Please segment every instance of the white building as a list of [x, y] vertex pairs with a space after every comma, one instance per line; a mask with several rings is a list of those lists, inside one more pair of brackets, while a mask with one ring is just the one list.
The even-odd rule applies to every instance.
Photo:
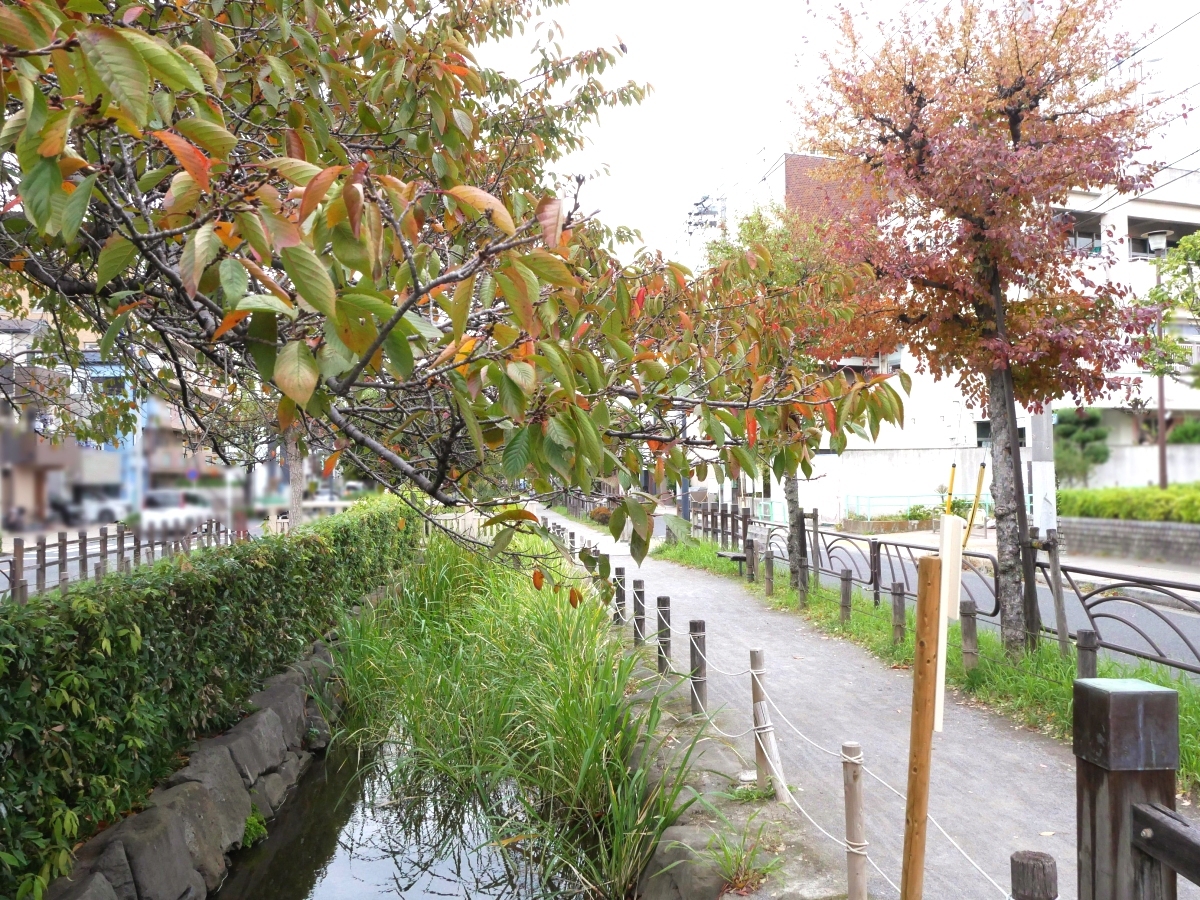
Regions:
[[[912, 393], [905, 398], [905, 427], [884, 426], [874, 443], [852, 436], [843, 455], [821, 454], [815, 463], [813, 478], [800, 484], [800, 505], [819, 509], [823, 521], [838, 521], [851, 514], [868, 516], [897, 512], [916, 504], [936, 505], [949, 483], [952, 464], [955, 468], [954, 497], [973, 497], [981, 462], [990, 469], [990, 423], [985, 409], [971, 406], [951, 380], [939, 380], [919, 371], [916, 357], [905, 349], [879, 360], [847, 360], [849, 364], [875, 367], [880, 371], [904, 370], [912, 376]], [[1116, 263], [1097, 276], [1126, 284], [1141, 297], [1155, 284], [1155, 268], [1147, 234], [1168, 231], [1168, 247], [1200, 228], [1200, 173], [1168, 169], [1159, 174], [1155, 187], [1136, 197], [1119, 197], [1111, 191], [1077, 192], [1070, 197], [1066, 208], [1076, 219], [1073, 243], [1098, 249], [1107, 244], [1115, 251]], [[1116, 373], [1141, 379], [1131, 403], [1121, 394], [1094, 404], [1109, 431], [1110, 459], [1089, 475], [1090, 486], [1158, 484], [1158, 456], [1154, 428], [1158, 398], [1157, 379], [1133, 369]], [[1032, 495], [1033, 525], [1052, 527], [1054, 482], [1051, 462], [1038, 467], [1033, 458], [1052, 460], [1051, 420], [1018, 408], [1017, 423], [1023, 437], [1026, 491]], [[835, 202], [827, 185], [810, 174], [823, 163], [817, 158], [789, 154], [771, 173], [770, 195], [791, 208], [816, 209]], [[1165, 379], [1165, 396], [1169, 428], [1186, 418], [1200, 418], [1200, 392], [1183, 380]], [[1168, 445], [1168, 476], [1172, 483], [1200, 481], [1200, 445]], [[757, 515], [779, 521], [786, 519], [782, 487], [768, 477], [753, 486]], [[1194, 362], [1200, 362], [1200, 323], [1185, 319], [1169, 325], [1194, 345]], [[1069, 397], [1053, 405], [1057, 412], [1075, 408]], [[752, 487], [744, 482], [739, 492], [745, 497]], [[711, 478], [707, 486], [715, 494], [718, 485]], [[991, 478], [984, 475], [985, 496]], [[729, 484], [721, 494], [730, 497]]]

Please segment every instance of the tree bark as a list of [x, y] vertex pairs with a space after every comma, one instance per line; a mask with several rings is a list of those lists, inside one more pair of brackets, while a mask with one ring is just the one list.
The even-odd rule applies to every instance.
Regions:
[[303, 514], [302, 503], [306, 480], [303, 469], [303, 461], [300, 455], [298, 443], [298, 428], [294, 425], [283, 434], [282, 447], [289, 475], [289, 531], [294, 530], [302, 524]]
[[788, 555], [791, 587], [798, 587], [800, 578], [801, 556], [799, 549], [801, 545], [801, 532], [805, 527], [805, 522], [800, 516], [797, 480], [797, 476], [789, 476], [784, 479], [785, 496], [788, 514], [789, 529], [788, 534]]
[[1002, 637], [1006, 650], [1012, 653], [1020, 652], [1025, 636], [1025, 618], [1022, 576], [1021, 540], [1017, 506], [1021, 501], [1017, 484], [1018, 459], [1013, 458], [1013, 430], [1016, 426], [1006, 401], [1005, 374], [1003, 370], [994, 370], [988, 374], [988, 409], [990, 421], [992, 468], [992, 495], [995, 505], [997, 562], [997, 589], [1000, 612]]

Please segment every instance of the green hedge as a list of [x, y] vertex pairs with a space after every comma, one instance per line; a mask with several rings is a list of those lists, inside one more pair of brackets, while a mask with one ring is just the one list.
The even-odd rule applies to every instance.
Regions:
[[1058, 515], [1066, 517], [1100, 518], [1200, 523], [1200, 483], [1172, 485], [1165, 490], [1155, 487], [1058, 490]]
[[314, 523], [288, 536], [274, 536], [157, 562], [132, 572], [73, 587], [66, 599], [57, 592], [32, 598], [26, 607], [0, 603], [0, 898], [12, 898], [39, 889], [71, 866], [70, 848], [104, 824], [139, 806], [156, 782], [179, 765], [179, 751], [197, 736], [219, 732], [238, 719], [241, 703], [266, 677], [282, 669], [333, 621], [337, 606], [357, 601], [409, 558], [419, 528], [404, 527], [402, 502], [385, 496]]

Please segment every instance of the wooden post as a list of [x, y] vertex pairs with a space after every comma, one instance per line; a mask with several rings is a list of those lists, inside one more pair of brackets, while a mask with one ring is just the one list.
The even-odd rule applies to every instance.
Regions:
[[892, 614], [893, 630], [892, 639], [893, 645], [900, 645], [904, 643], [906, 638], [906, 604], [905, 587], [903, 582], [894, 582], [891, 589], [892, 601]]
[[134, 567], [142, 565], [142, 527], [139, 525], [134, 527], [133, 536], [132, 563]]
[[573, 560], [576, 556], [576, 533], [573, 531], [569, 531], [569, 555]]
[[101, 526], [99, 530], [99, 571], [101, 576], [107, 573], [108, 565], [108, 531], [107, 526]]
[[80, 530], [77, 535], [78, 543], [78, 572], [80, 581], [85, 581], [89, 578], [88, 557], [88, 539], [86, 530]]
[[690, 659], [691, 709], [693, 715], [704, 714], [707, 709], [707, 672], [705, 620], [690, 620], [689, 625]]
[[863, 765], [861, 745], [856, 742], [843, 742], [842, 747], [843, 774], [846, 821], [845, 836], [847, 851], [847, 900], [867, 900], [867, 866], [862, 774]]
[[635, 646], [643, 644], [645, 637], [645, 604], [644, 581], [636, 578], [633, 582], [633, 622], [634, 642]]
[[125, 546], [126, 528], [124, 523], [117, 523], [117, 559], [118, 571], [124, 572], [125, 554]]
[[1093, 679], [1097, 677], [1097, 668], [1098, 634], [1093, 630], [1080, 628], [1077, 633], [1077, 679]]
[[614, 583], [614, 601], [613, 624], [618, 625], [624, 624], [625, 619], [626, 606], [625, 587], [625, 571], [624, 567], [617, 567], [615, 570]]
[[744, 552], [746, 559], [746, 580], [751, 583], [755, 582], [756, 578], [756, 562], [757, 562], [755, 541], [751, 538], [744, 541]]
[[37, 538], [36, 545], [36, 560], [35, 589], [38, 594], [44, 593], [46, 586], [46, 568], [47, 564], [46, 545], [46, 537], [43, 535]]
[[850, 569], [843, 568], [840, 575], [840, 626], [846, 628], [851, 624], [852, 604], [852, 573]]
[[1057, 872], [1055, 859], [1048, 854], [1034, 851], [1017, 851], [1011, 855], [1011, 900], [1056, 900], [1059, 896], [1057, 882]]
[[728, 549], [728, 530], [727, 526], [728, 518], [728, 508], [725, 503], [721, 500], [719, 515], [719, 541], [721, 549]]
[[798, 607], [802, 608], [806, 608], [809, 590], [809, 564], [807, 558], [801, 557], [799, 561], [799, 582], [797, 588]]
[[1176, 896], [1176, 871], [1155, 861], [1134, 845], [1133, 804], [1159, 804], [1173, 812], [1176, 799], [1176, 771], [1179, 761], [1179, 715], [1177, 691], [1134, 679], [1092, 679], [1075, 680], [1073, 699], [1073, 750], [1077, 760], [1078, 900], [1173, 900]]
[[873, 592], [873, 604], [877, 609], [881, 604], [881, 546], [877, 538], [871, 538], [869, 542], [869, 556], [871, 575], [871, 584]]
[[670, 671], [671, 648], [670, 613], [670, 596], [657, 596], [657, 615], [658, 671], [660, 675], [665, 675]]
[[913, 672], [913, 693], [901, 885], [901, 900], [921, 900], [923, 893], [924, 870], [936, 687], [941, 561], [936, 557], [929, 555], [919, 560], [916, 625]]
[[784, 487], [788, 518], [787, 549], [787, 555], [789, 563], [789, 585], [794, 588], [799, 587], [799, 571], [800, 543], [804, 532], [803, 521], [803, 508], [798, 505], [798, 489], [796, 476], [786, 477]]
[[960, 602], [962, 653], [964, 669], [969, 672], [977, 667], [979, 658], [977, 628], [977, 612], [976, 601], [967, 599]]
[[69, 578], [67, 569], [68, 545], [68, 535], [66, 531], [59, 531], [57, 534], [57, 571], [60, 588], [65, 592], [65, 585]]
[[759, 787], [762, 791], [768, 787], [768, 776], [778, 802], [786, 802], [789, 796], [788, 790], [783, 774], [765, 692], [765, 669], [764, 652], [760, 649], [750, 650], [750, 659], [753, 721], [755, 737], [756, 769]]
[[741, 517], [741, 535], [743, 546], [748, 539], [751, 516], [751, 511], [749, 507], [743, 507]]
[[1049, 576], [1055, 611], [1056, 627], [1060, 653], [1064, 658], [1070, 655], [1069, 629], [1065, 609], [1058, 537], [1056, 529], [1048, 529], [1046, 543], [1049, 559]]
[[22, 594], [22, 586], [25, 582], [24, 567], [24, 538], [13, 538], [12, 560], [10, 568], [10, 590], [12, 598], [19, 604], [24, 602]]
[[772, 596], [774, 592], [774, 555], [773, 550], [768, 543], [763, 555], [763, 580], [764, 592], [766, 596]]
[[813, 522], [812, 533], [812, 544], [811, 555], [813, 574], [818, 587], [820, 583], [820, 546], [819, 523], [819, 511], [815, 506], [812, 513]]

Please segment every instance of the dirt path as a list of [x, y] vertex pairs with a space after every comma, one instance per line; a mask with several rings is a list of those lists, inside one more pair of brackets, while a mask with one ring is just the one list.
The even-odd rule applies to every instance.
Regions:
[[[690, 618], [706, 620], [710, 710], [725, 706], [715, 719], [722, 730], [736, 735], [749, 727], [750, 690], [748, 674], [734, 678], [715, 673], [713, 666], [735, 673], [747, 670], [750, 648], [765, 651], [768, 693], [786, 718], [819, 746], [837, 751], [845, 740], [862, 744], [865, 764], [901, 793], [905, 790], [912, 684], [909, 670], [894, 670], [853, 643], [824, 636], [797, 614], [773, 610], [735, 580], [647, 557], [640, 568], [632, 564], [627, 545], [615, 544], [608, 535], [550, 513], [552, 519], [600, 544], [615, 566], [625, 566], [628, 580], [643, 579], [648, 611], [658, 595], [670, 595], [672, 625], [685, 631]], [[1076, 897], [1075, 764], [1069, 745], [1016, 725], [1006, 718], [972, 706], [951, 691], [947, 702], [944, 733], [935, 735], [930, 814], [1000, 887], [994, 886], [935, 829], [930, 829], [925, 896], [989, 900], [1008, 895], [1010, 855], [1017, 850], [1038, 850], [1053, 854], [1058, 864], [1060, 897]], [[784, 772], [796, 798], [818, 824], [835, 835], [845, 834], [841, 760], [812, 747], [777, 719], [776, 730]], [[866, 780], [867, 837], [870, 856], [894, 883], [899, 881], [904, 815], [904, 801], [876, 781]], [[845, 871], [845, 851], [805, 822], [813, 851], [832, 870]], [[687, 635], [673, 634], [673, 657], [678, 668], [687, 665]], [[875, 871], [871, 871], [871, 895], [886, 898], [898, 895]], [[730, 742], [747, 758], [753, 759], [752, 738], [748, 735]], [[1200, 898], [1200, 890], [1181, 882], [1180, 898]], [[778, 897], [802, 896], [784, 891]]]

